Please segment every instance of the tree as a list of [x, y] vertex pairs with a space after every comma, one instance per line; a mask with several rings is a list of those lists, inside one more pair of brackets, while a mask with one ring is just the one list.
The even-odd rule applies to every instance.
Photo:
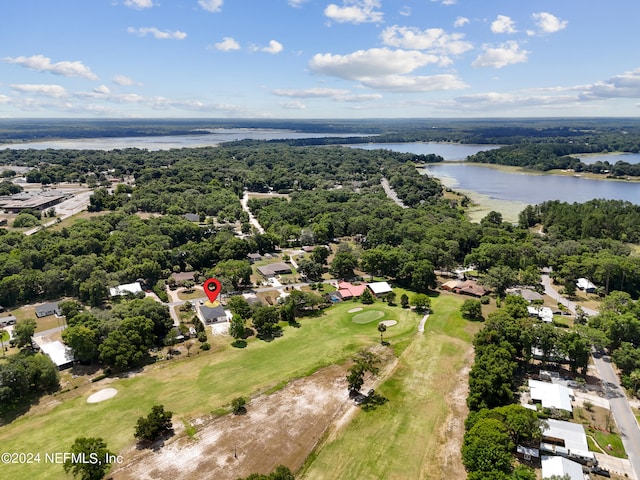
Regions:
[[460, 307], [460, 311], [463, 317], [464, 318], [472, 320], [483, 320], [482, 310], [482, 306], [480, 300], [470, 299], [466, 299]]
[[36, 326], [36, 321], [32, 319], [22, 319], [17, 322], [14, 328], [14, 335], [16, 339], [16, 345], [21, 348], [27, 346], [31, 346], [33, 336], [35, 332]]
[[364, 376], [367, 371], [374, 375], [378, 373], [379, 358], [371, 352], [366, 350], [361, 350], [354, 356], [354, 364], [349, 370], [347, 377], [348, 388], [350, 392], [358, 392], [364, 383]]
[[377, 328], [380, 333], [380, 338], [381, 344], [384, 344], [383, 339], [383, 333], [386, 332], [387, 328], [385, 324], [382, 322], [380, 322]]
[[233, 296], [228, 299], [227, 304], [230, 310], [234, 315], [238, 315], [245, 320], [251, 317], [252, 313], [251, 307], [247, 300], [242, 296]]
[[154, 405], [150, 413], [147, 417], [139, 417], [136, 424], [134, 436], [139, 440], [153, 442], [165, 433], [172, 431], [172, 412], [164, 410], [164, 405]]
[[309, 280], [316, 281], [320, 280], [324, 271], [322, 264], [316, 262], [311, 260], [303, 259], [298, 262], [298, 271], [309, 279]]
[[401, 296], [400, 300], [402, 308], [407, 308], [409, 305], [409, 298], [404, 292]]
[[385, 299], [388, 305], [392, 306], [395, 305], [396, 295], [393, 291], [386, 293]]
[[488, 286], [494, 289], [499, 296], [503, 297], [507, 288], [511, 287], [517, 283], [517, 273], [509, 266], [501, 265], [489, 268], [486, 274], [482, 278], [480, 283]]
[[330, 253], [328, 249], [325, 246], [317, 245], [310, 254], [310, 259], [315, 262], [321, 265], [325, 265]]
[[76, 359], [83, 363], [90, 363], [98, 358], [99, 336], [98, 332], [84, 325], [78, 325], [74, 326], [70, 326], [62, 332], [62, 339], [72, 350]]
[[357, 259], [350, 251], [339, 251], [334, 257], [331, 263], [329, 271], [335, 278], [351, 278], [355, 275], [353, 271], [357, 266]]
[[371, 292], [367, 287], [363, 292], [360, 297], [360, 300], [362, 304], [373, 304], [375, 300]]
[[108, 365], [121, 369], [126, 369], [141, 363], [147, 355], [150, 348], [154, 345], [156, 337], [153, 332], [153, 322], [143, 317], [134, 317], [132, 318], [125, 318], [116, 329], [110, 332], [102, 343], [99, 348], [99, 357], [102, 362]]
[[468, 471], [477, 472], [488, 472], [497, 471], [505, 473], [510, 473], [512, 469], [511, 451], [513, 447], [507, 428], [499, 420], [492, 418], [487, 418], [477, 421], [465, 435], [462, 450], [462, 457], [463, 463]]
[[425, 311], [430, 309], [430, 298], [426, 294], [422, 293], [418, 293], [413, 296], [411, 300], [412, 305], [419, 311]]
[[109, 469], [111, 464], [116, 456], [107, 449], [107, 445], [102, 438], [88, 437], [77, 437], [68, 451], [73, 455], [64, 462], [63, 467], [65, 472], [70, 473], [81, 480], [101, 480]]
[[243, 318], [239, 315], [233, 315], [230, 323], [229, 330], [230, 335], [236, 340], [244, 338], [245, 334], [245, 324]]
[[252, 323], [257, 332], [258, 337], [264, 339], [272, 339], [276, 333], [278, 333], [279, 329], [277, 324], [279, 320], [277, 308], [264, 306], [256, 308], [253, 315]]
[[246, 285], [250, 284], [250, 276], [252, 272], [250, 263], [246, 260], [227, 260], [225, 261], [219, 262], [213, 270], [213, 275], [216, 277], [221, 277], [228, 280], [232, 285], [234, 290], [237, 290], [241, 284]]
[[231, 404], [233, 413], [236, 415], [242, 414], [246, 412], [246, 399], [243, 397], [238, 397], [233, 399]]

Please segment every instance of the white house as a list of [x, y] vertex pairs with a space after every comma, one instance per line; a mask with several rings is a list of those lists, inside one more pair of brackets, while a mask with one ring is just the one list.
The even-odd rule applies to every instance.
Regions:
[[367, 285], [368, 287], [377, 298], [386, 294], [392, 292], [392, 287], [385, 281], [380, 282], [374, 282]]
[[110, 296], [112, 297], [125, 295], [130, 294], [135, 295], [143, 291], [141, 286], [139, 282], [134, 282], [134, 283], [118, 285], [117, 287], [110, 288]]
[[581, 464], [560, 456], [547, 456], [543, 455], [541, 458], [542, 472], [542, 480], [556, 476], [556, 478], [566, 478], [567, 475], [570, 480], [584, 480], [585, 478]]
[[75, 359], [71, 349], [59, 341], [52, 341], [54, 342], [42, 343], [39, 345], [44, 354], [48, 355], [58, 368], [60, 370], [71, 367]]
[[528, 383], [532, 400], [541, 402], [543, 408], [552, 408], [572, 412], [572, 407], [571, 400], [573, 396], [573, 390], [563, 385], [539, 381], [537, 380], [529, 379]]
[[542, 441], [540, 445], [541, 452], [548, 453], [572, 459], [575, 459], [586, 465], [595, 465], [596, 461], [594, 453], [589, 451], [586, 434], [583, 426], [579, 424], [552, 419], [548, 419], [545, 426], [542, 427]]
[[590, 281], [586, 278], [578, 278], [576, 284], [579, 289], [584, 291], [587, 293], [595, 293], [597, 287]]

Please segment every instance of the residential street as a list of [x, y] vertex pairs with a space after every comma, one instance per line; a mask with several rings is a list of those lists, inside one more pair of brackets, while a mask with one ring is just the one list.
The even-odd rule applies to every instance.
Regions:
[[[624, 391], [621, 387], [618, 377], [615, 372], [609, 356], [594, 353], [592, 357], [602, 383], [606, 397], [609, 401], [611, 410], [622, 439], [625, 448], [637, 479], [640, 471], [640, 428], [632, 411]], [[548, 274], [542, 274], [542, 283], [545, 290], [545, 294], [567, 307], [574, 315], [576, 304], [561, 296], [552, 285], [551, 280]], [[588, 316], [598, 315], [597, 311], [586, 308], [582, 308]]]

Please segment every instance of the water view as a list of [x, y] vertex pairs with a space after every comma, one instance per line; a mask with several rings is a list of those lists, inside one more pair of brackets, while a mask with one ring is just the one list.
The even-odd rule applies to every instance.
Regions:
[[492, 168], [469, 164], [432, 164], [420, 171], [441, 179], [445, 185], [455, 189], [473, 191], [497, 200], [521, 202], [525, 204], [535, 204], [550, 200], [559, 200], [569, 202], [583, 202], [596, 198], [624, 200], [636, 203], [640, 202], [640, 183], [609, 180], [588, 179], [583, 177], [554, 175], [550, 174], [520, 173], [506, 172]]
[[608, 162], [612, 165], [619, 161], [628, 162], [626, 163], [635, 164], [640, 163], [640, 153], [630, 153], [618, 152], [616, 153], [599, 154], [585, 155], [577, 155], [576, 157], [580, 159], [583, 163], [588, 164], [592, 164], [598, 161]]
[[419, 154], [435, 154], [443, 157], [447, 161], [458, 161], [465, 160], [468, 156], [473, 155], [481, 151], [496, 149], [501, 145], [458, 144], [452, 143], [428, 142], [416, 142], [412, 143], [374, 143], [351, 146], [368, 150], [381, 149], [391, 150], [397, 152]]
[[61, 139], [20, 143], [4, 144], [0, 143], [0, 149], [8, 148], [15, 149], [79, 149], [110, 150], [132, 148], [146, 149], [150, 151], [165, 150], [177, 148], [194, 148], [219, 145], [221, 143], [246, 139], [259, 140], [294, 139], [332, 137], [343, 137], [364, 136], [360, 134], [353, 134], [307, 133], [276, 129], [255, 129], [243, 128], [229, 129], [221, 128], [189, 135], [148, 136], [136, 137], [113, 137], [70, 139]]

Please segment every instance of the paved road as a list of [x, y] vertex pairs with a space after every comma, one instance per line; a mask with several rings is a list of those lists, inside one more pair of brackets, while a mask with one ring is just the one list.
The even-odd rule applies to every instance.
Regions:
[[264, 234], [266, 232], [254, 216], [248, 206], [249, 192], [245, 190], [241, 203], [242, 207], [244, 211], [248, 213], [249, 217], [249, 221], [251, 225], [253, 225], [257, 229], [260, 234]]
[[396, 193], [390, 185], [385, 177], [381, 177], [381, 184], [388, 198], [392, 199], [396, 204], [402, 208], [408, 208], [398, 197]]
[[[626, 451], [634, 471], [634, 478], [638, 479], [640, 471], [640, 428], [632, 411], [625, 393], [620, 384], [619, 379], [612, 366], [610, 356], [595, 354], [592, 357], [599, 377], [602, 381], [606, 396], [609, 400], [610, 408], [619, 431]], [[555, 300], [564, 305], [574, 314], [576, 304], [561, 296], [552, 285], [550, 277], [546, 274], [542, 274], [542, 282], [546, 294]], [[584, 312], [591, 316], [599, 314], [594, 309], [583, 308]]]
[[596, 354], [593, 357], [595, 365], [599, 372], [610, 406], [624, 445], [635, 474], [635, 478], [638, 478], [637, 472], [640, 472], [640, 429], [624, 392], [620, 386], [618, 378], [611, 364], [610, 357], [603, 355], [601, 356]]
[[[548, 274], [543, 274], [541, 277], [542, 283], [544, 287], [545, 293], [547, 295], [558, 302], [566, 306], [571, 313], [575, 314], [576, 303], [570, 301], [566, 298], [561, 296], [552, 285], [552, 281]], [[594, 316], [598, 314], [598, 312], [594, 310], [584, 307], [582, 307], [585, 313], [590, 316]]]

